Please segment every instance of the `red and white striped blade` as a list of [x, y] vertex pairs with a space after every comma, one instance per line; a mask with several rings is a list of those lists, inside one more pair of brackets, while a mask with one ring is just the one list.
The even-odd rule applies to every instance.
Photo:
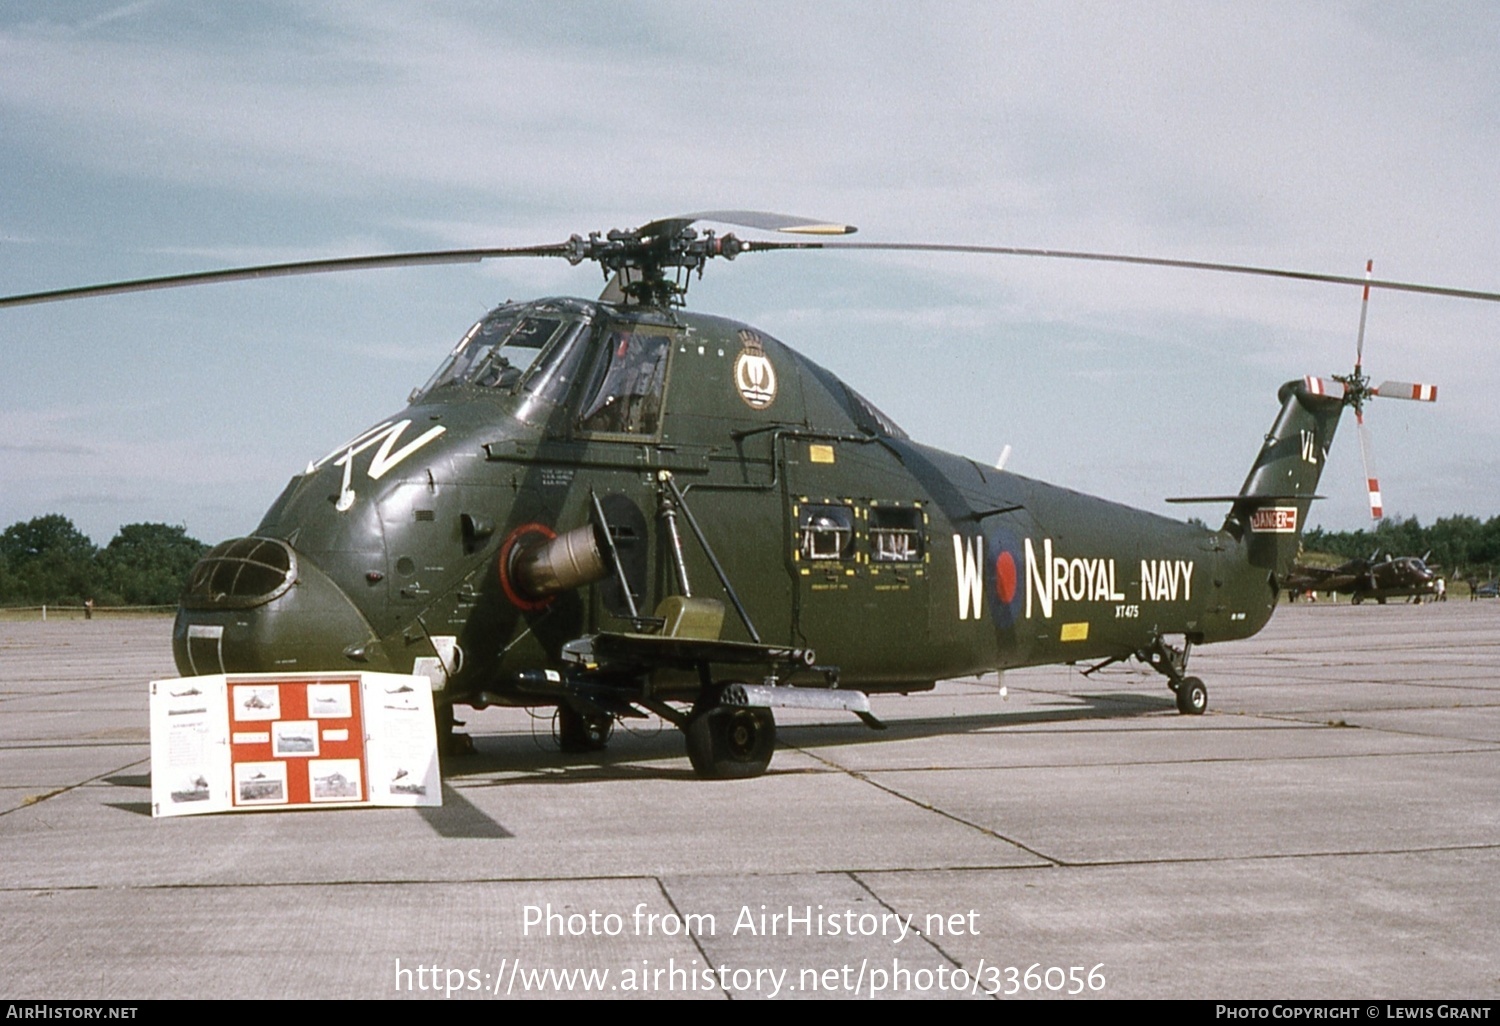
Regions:
[[1372, 518], [1377, 520], [1383, 518], [1383, 502], [1377, 477], [1373, 469], [1372, 448], [1368, 428], [1361, 413], [1356, 415], [1360, 442], [1361, 453]]
[[1308, 394], [1322, 396], [1340, 396], [1344, 394], [1344, 386], [1339, 382], [1326, 378], [1309, 375], [1304, 377], [1304, 386]]
[[1356, 376], [1360, 374], [1362, 365], [1362, 355], [1368, 309], [1370, 290], [1369, 283], [1372, 277], [1373, 265], [1373, 259], [1369, 259], [1367, 263], [1360, 316], [1357, 338], [1355, 369]]
[[1374, 390], [1374, 394], [1383, 397], [1404, 399], [1428, 402], [1434, 402], [1436, 398], [1437, 386], [1397, 381], [1385, 381]]

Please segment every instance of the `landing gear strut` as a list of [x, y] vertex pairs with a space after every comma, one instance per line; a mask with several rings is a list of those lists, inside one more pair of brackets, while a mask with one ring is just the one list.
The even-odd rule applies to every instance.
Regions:
[[472, 738], [467, 734], [460, 732], [455, 728], [465, 725], [462, 721], [456, 721], [453, 704], [445, 702], [434, 702], [434, 713], [438, 751], [440, 756], [471, 755], [475, 750]]
[[1183, 648], [1179, 649], [1166, 643], [1162, 637], [1157, 636], [1148, 647], [1136, 653], [1137, 658], [1168, 678], [1169, 687], [1175, 694], [1178, 711], [1185, 715], [1201, 715], [1206, 711], [1208, 703], [1207, 689], [1201, 678], [1184, 675], [1192, 644], [1190, 640], [1185, 640]]
[[566, 753], [583, 753], [603, 750], [606, 746], [613, 729], [613, 718], [605, 715], [581, 713], [568, 704], [563, 702], [557, 709], [554, 729], [561, 750]]

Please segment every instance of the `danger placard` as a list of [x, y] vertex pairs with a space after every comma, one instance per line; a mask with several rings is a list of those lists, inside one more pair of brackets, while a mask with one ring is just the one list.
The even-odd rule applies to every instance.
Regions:
[[1255, 532], [1280, 533], [1293, 533], [1297, 532], [1298, 510], [1294, 507], [1269, 507], [1251, 511], [1250, 529]]

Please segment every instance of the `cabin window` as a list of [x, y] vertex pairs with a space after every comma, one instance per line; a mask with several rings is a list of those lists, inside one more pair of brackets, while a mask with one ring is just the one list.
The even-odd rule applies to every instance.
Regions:
[[593, 432], [649, 435], [657, 432], [660, 422], [671, 339], [666, 335], [654, 330], [617, 330], [609, 333], [607, 363], [598, 388], [585, 407], [579, 424], [583, 431]]
[[908, 508], [874, 506], [869, 510], [869, 532], [871, 559], [877, 563], [901, 563], [922, 562], [925, 553], [922, 509], [916, 507]]
[[848, 560], [854, 557], [854, 510], [847, 505], [818, 504], [801, 506], [798, 514], [799, 552], [801, 558], [807, 560]]

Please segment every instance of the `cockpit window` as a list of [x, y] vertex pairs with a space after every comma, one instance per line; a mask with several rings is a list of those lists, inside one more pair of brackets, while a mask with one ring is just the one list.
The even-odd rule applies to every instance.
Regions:
[[586, 341], [590, 324], [586, 319], [569, 324], [556, 338], [554, 343], [528, 368], [522, 388], [536, 398], [551, 404], [559, 404], [564, 400], [581, 373], [589, 347]]
[[442, 386], [461, 383], [480, 387], [513, 390], [563, 324], [565, 319], [557, 316], [519, 315], [515, 310], [503, 309], [494, 312], [476, 324], [462, 339], [439, 370], [418, 393], [424, 394]]
[[[418, 395], [424, 395], [439, 387], [461, 381], [473, 368], [475, 362], [482, 358], [497, 339], [503, 339], [504, 335], [514, 323], [515, 315], [506, 316], [497, 311], [471, 327], [454, 348], [450, 355], [426, 383], [412, 394], [413, 401]], [[481, 334], [489, 341], [480, 341]]]
[[561, 318], [528, 316], [520, 319], [500, 344], [492, 347], [483, 360], [478, 362], [468, 377], [468, 383], [482, 387], [513, 390], [520, 382], [523, 375], [534, 363], [562, 323]]
[[590, 432], [642, 434], [655, 434], [659, 425], [671, 339], [657, 329], [640, 328], [633, 330], [615, 330], [608, 334], [608, 359], [598, 387], [584, 408], [579, 424], [582, 430]]

